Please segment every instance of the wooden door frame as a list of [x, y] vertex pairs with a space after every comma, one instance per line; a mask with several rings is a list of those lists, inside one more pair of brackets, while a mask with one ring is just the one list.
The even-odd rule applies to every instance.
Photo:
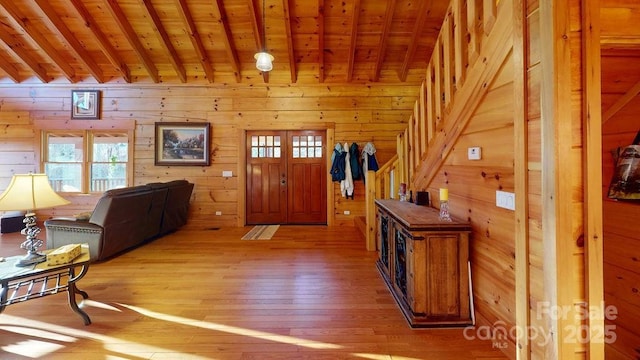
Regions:
[[[246, 225], [246, 178], [247, 174], [246, 169], [246, 135], [247, 131], [259, 131], [263, 130], [274, 131], [307, 130], [324, 131], [326, 134], [326, 151], [329, 152], [331, 144], [335, 143], [335, 123], [306, 123], [294, 124], [276, 123], [271, 126], [259, 127], [254, 128], [244, 127], [238, 129], [238, 157], [237, 161], [238, 165], [237, 171], [238, 177], [238, 182], [237, 189], [243, 189], [237, 191], [237, 226], [242, 227]], [[326, 191], [327, 203], [326, 207], [327, 217], [327, 226], [333, 226], [335, 222], [334, 212], [332, 211], [335, 205], [335, 195], [333, 191], [333, 182], [331, 181], [329, 172], [327, 171]], [[331, 157], [326, 155], [331, 153], [325, 153], [326, 167], [328, 170], [331, 166]]]

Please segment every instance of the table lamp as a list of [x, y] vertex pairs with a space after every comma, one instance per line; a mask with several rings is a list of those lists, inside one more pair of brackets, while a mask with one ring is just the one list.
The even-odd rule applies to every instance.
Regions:
[[24, 220], [25, 228], [21, 230], [21, 234], [26, 236], [26, 240], [19, 246], [27, 251], [27, 255], [18, 261], [17, 266], [24, 267], [46, 261], [46, 255], [38, 253], [38, 248], [42, 246], [43, 240], [37, 239], [40, 229], [36, 223], [36, 218], [34, 210], [49, 208], [69, 204], [69, 201], [59, 196], [50, 186], [48, 178], [46, 174], [16, 174], [12, 178], [10, 183], [6, 190], [0, 195], [0, 211], [12, 211], [17, 210], [26, 211]]

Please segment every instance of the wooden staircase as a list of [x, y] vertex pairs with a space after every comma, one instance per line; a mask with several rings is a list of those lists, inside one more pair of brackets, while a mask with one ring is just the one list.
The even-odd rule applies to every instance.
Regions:
[[[474, 111], [488, 91], [488, 85], [498, 74], [502, 61], [490, 61], [489, 58], [505, 59], [513, 45], [509, 23], [497, 22], [497, 6], [494, 0], [481, 0], [471, 1], [453, 0], [448, 10], [427, 69], [413, 113], [408, 120], [406, 130], [397, 136], [397, 153], [376, 172], [370, 171], [366, 176], [366, 214], [363, 225], [356, 221], [356, 226], [363, 228], [367, 250], [376, 251], [375, 199], [396, 198], [400, 183], [407, 183], [407, 190], [429, 189], [433, 180], [468, 123]], [[431, 190], [432, 203], [437, 203], [436, 194]]]

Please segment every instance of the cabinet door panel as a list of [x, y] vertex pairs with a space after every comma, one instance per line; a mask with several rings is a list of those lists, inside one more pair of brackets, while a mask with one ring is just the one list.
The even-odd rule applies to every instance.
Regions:
[[458, 247], [457, 235], [440, 235], [436, 236], [429, 236], [426, 243], [428, 256], [426, 265], [428, 302], [427, 307], [427, 312], [429, 316], [460, 316], [460, 310], [459, 292], [460, 286], [460, 277], [458, 259], [459, 250]]

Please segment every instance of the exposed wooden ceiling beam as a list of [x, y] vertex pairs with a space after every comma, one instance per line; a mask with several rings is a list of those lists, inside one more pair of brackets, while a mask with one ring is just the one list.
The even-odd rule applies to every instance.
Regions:
[[20, 82], [19, 77], [19, 72], [17, 68], [3, 57], [1, 55], [0, 58], [0, 69], [2, 69], [14, 82], [18, 83]]
[[[39, 62], [32, 58], [30, 54], [24, 48], [6, 29], [0, 29], [0, 38], [6, 45], [9, 50], [18, 58], [28, 66], [34, 74], [38, 79], [44, 83], [48, 83], [49, 81], [46, 71], [40, 64]], [[0, 24], [0, 26], [7, 26], [4, 24]]]
[[44, 53], [61, 71], [63, 75], [71, 82], [75, 82], [75, 72], [67, 60], [63, 58], [53, 45], [47, 40], [45, 36], [38, 31], [24, 14], [18, 9], [13, 0], [0, 0], [0, 4], [10, 16], [17, 25], [23, 29], [25, 33], [36, 45], [42, 49]]
[[222, 27], [223, 33], [222, 39], [225, 44], [225, 48], [233, 70], [237, 82], [241, 82], [241, 74], [237, 51], [232, 38], [232, 33], [229, 24], [224, 6], [223, 0], [215, 0], [214, 4], [220, 16], [220, 23]]
[[377, 51], [377, 57], [374, 66], [372, 77], [372, 81], [377, 82], [379, 79], [388, 40], [389, 33], [391, 26], [395, 9], [396, 4], [396, 0], [391, 0], [387, 2], [387, 7], [385, 11], [383, 27], [381, 32], [379, 45]]
[[155, 83], [159, 83], [159, 74], [157, 69], [150, 57], [146, 52], [143, 46], [121, 8], [116, 0], [105, 0], [108, 9], [126, 38], [142, 62], [143, 65]]
[[[265, 50], [264, 38], [263, 33], [264, 26], [263, 21], [259, 15], [258, 10], [260, 6], [259, 0], [248, 0], [249, 16], [252, 24], [254, 39], [257, 45], [257, 51], [261, 51]], [[262, 72], [262, 75], [264, 83], [269, 83], [269, 77], [268, 72]]]
[[183, 84], [187, 82], [186, 70], [173, 45], [170, 38], [163, 25], [154, 7], [150, 0], [140, 0], [141, 3], [150, 19], [154, 32], [160, 37], [160, 42], [168, 53], [170, 61], [180, 80]]
[[84, 24], [92, 33], [97, 41], [97, 44], [103, 53], [120, 74], [126, 83], [131, 83], [131, 78], [130, 71], [126, 63], [121, 58], [109, 41], [104, 33], [100, 29], [92, 16], [85, 7], [82, 0], [69, 0], [77, 13], [82, 17]]
[[210, 83], [213, 83], [214, 79], [214, 71], [207, 53], [190, 11], [186, 3], [186, 0], [176, 0], [178, 11], [184, 22], [192, 44], [196, 52], [205, 73], [205, 75]]
[[324, 0], [318, 0], [318, 81], [323, 84], [325, 76], [324, 71], [325, 66], [324, 61]]
[[621, 97], [604, 112], [602, 119], [602, 123], [604, 124], [608, 121], [619, 111], [639, 94], [640, 94], [640, 82], [637, 82]]
[[259, 0], [247, 0], [249, 11], [249, 15], [253, 32], [255, 42], [257, 46], [257, 52], [263, 50], [264, 48], [262, 33], [262, 28], [263, 28], [262, 24], [261, 19], [258, 13], [259, 5]]
[[351, 31], [349, 51], [347, 63], [347, 81], [351, 82], [353, 75], [353, 71], [354, 63], [357, 41], [357, 33], [359, 20], [360, 6], [360, 0], [354, 0], [351, 27]]
[[292, 38], [291, 21], [291, 14], [290, 10], [294, 5], [294, 0], [283, 0], [284, 13], [285, 21], [285, 27], [287, 43], [287, 48], [289, 60], [290, 73], [291, 77], [291, 83], [297, 83], [297, 71], [294, 52], [294, 47]]
[[408, 47], [407, 51], [405, 55], [405, 59], [399, 73], [399, 77], [401, 81], [405, 82], [408, 73], [412, 58], [413, 58], [418, 45], [419, 40], [422, 34], [422, 30], [429, 11], [428, 12], [427, 7], [431, 2], [429, 1], [421, 1], [418, 16], [415, 22], [411, 37], [408, 43]]
[[55, 11], [49, 2], [49, 0], [35, 0], [38, 7], [55, 31], [64, 38], [78, 59], [89, 71], [94, 78], [100, 83], [104, 83], [105, 81], [102, 70], [89, 53], [80, 43]]

